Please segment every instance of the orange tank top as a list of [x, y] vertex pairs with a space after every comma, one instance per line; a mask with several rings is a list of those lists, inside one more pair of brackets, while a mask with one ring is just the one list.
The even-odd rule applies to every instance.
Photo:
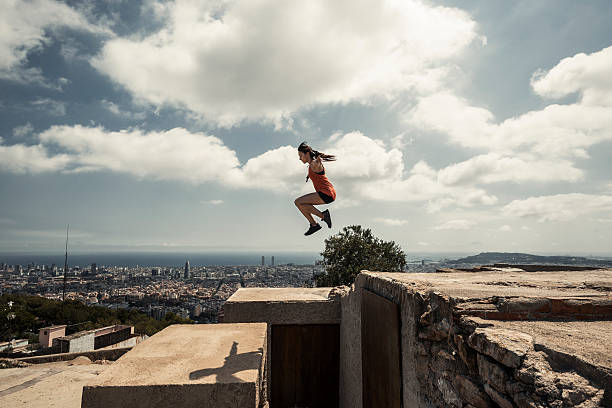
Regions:
[[315, 191], [320, 192], [332, 197], [335, 201], [336, 197], [336, 192], [333, 186], [325, 174], [325, 170], [321, 173], [315, 173], [309, 166], [308, 171], [308, 175], [310, 179], [313, 183]]

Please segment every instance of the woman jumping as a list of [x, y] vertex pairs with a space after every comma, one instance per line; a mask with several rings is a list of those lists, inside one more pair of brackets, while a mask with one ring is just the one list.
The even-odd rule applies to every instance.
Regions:
[[304, 163], [309, 163], [308, 174], [306, 178], [306, 182], [310, 179], [313, 183], [316, 193], [307, 194], [296, 199], [294, 202], [297, 207], [310, 223], [310, 228], [303, 234], [309, 236], [323, 227], [313, 219], [312, 214], [320, 218], [331, 228], [332, 224], [329, 209], [322, 212], [315, 208], [313, 205], [328, 204], [334, 201], [336, 197], [336, 192], [333, 186], [326, 176], [322, 161], [332, 161], [336, 160], [336, 156], [321, 153], [313, 149], [303, 141], [298, 148], [299, 159]]

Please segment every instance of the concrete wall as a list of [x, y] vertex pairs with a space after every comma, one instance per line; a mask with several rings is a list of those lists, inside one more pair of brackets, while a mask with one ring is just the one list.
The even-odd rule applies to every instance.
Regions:
[[[405, 274], [396, 280], [389, 274], [362, 273], [358, 276], [352, 289], [342, 300], [341, 349], [341, 407], [361, 407], [361, 381], [360, 312], [361, 292], [366, 289], [399, 304], [401, 321], [402, 385], [404, 407], [469, 407], [486, 408], [495, 406], [508, 407], [578, 406], [585, 407], [609, 406], [612, 389], [612, 370], [606, 363], [610, 357], [609, 352], [598, 365], [585, 358], [551, 350], [544, 337], [537, 341], [530, 335], [525, 333], [526, 329], [536, 330], [539, 324], [544, 325], [544, 333], [552, 333], [551, 338], [555, 338], [554, 331], [559, 327], [546, 322], [515, 323], [511, 328], [502, 321], [488, 320], [470, 316], [464, 309], [466, 304], [475, 305], [488, 310], [496, 302], [506, 308], [508, 301], [489, 297], [485, 290], [480, 299], [456, 297], [437, 291], [430, 285], [417, 285], [409, 282], [410, 274]], [[606, 335], [608, 324], [594, 321], [582, 327], [591, 327], [598, 338]], [[534, 298], [513, 307], [528, 309], [540, 304], [541, 300]], [[573, 318], [573, 312], [564, 315], [570, 325]], [[601, 312], [605, 318], [607, 312], [605, 307]], [[555, 348], [564, 348], [563, 341]], [[567, 300], [569, 306], [575, 301]]]
[[94, 349], [97, 349], [106, 347], [126, 340], [130, 338], [133, 332], [133, 326], [115, 326], [111, 328], [105, 328], [103, 332], [98, 331], [95, 333], [94, 344]]
[[93, 351], [95, 342], [95, 334], [92, 330], [91, 332], [84, 333], [77, 336], [69, 336], [58, 340], [60, 345], [61, 352], [68, 352], [73, 353], [78, 352]]
[[361, 306], [362, 290], [367, 289], [392, 301], [400, 306], [401, 329], [402, 377], [403, 407], [415, 407], [419, 406], [418, 396], [417, 365], [414, 352], [417, 329], [415, 319], [415, 311], [418, 307], [412, 294], [405, 291], [403, 287], [396, 285], [389, 285], [388, 281], [371, 277], [360, 273], [351, 289], [342, 300], [341, 345], [340, 363], [341, 367], [340, 384], [340, 406], [344, 408], [354, 407], [358, 408], [362, 407], [362, 367], [361, 344]]
[[39, 343], [43, 348], [52, 347], [54, 339], [65, 336], [65, 332], [66, 326], [62, 325], [63, 326], [46, 327], [39, 330]]
[[340, 387], [339, 394], [341, 408], [353, 408], [362, 408], [362, 384], [361, 361], [361, 291], [353, 289], [341, 298], [341, 304], [340, 345]]
[[[262, 322], [267, 323], [267, 338], [266, 349], [268, 353], [265, 363], [265, 375], [263, 387], [268, 401], [270, 399], [272, 356], [272, 326], [278, 324], [341, 324], [341, 298], [346, 295], [348, 288], [344, 287], [337, 288], [241, 288], [230, 297], [223, 307], [224, 316], [223, 323], [235, 323]], [[342, 336], [340, 341], [342, 349]], [[342, 377], [342, 369], [339, 376]]]
[[58, 361], [68, 361], [80, 356], [87, 356], [91, 361], [105, 360], [114, 361], [129, 351], [132, 347], [127, 347], [125, 348], [120, 348], [105, 350], [100, 350], [76, 353], [67, 353], [55, 354], [40, 356], [19, 358], [18, 360], [32, 364], [40, 364]]

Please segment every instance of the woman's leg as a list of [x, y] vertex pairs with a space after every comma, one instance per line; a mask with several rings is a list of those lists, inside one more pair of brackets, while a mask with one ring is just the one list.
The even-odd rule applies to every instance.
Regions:
[[311, 226], [312, 225], [316, 224], [312, 215], [313, 214], [317, 216], [322, 219], [324, 214], [314, 207], [314, 205], [324, 204], [324, 202], [321, 198], [317, 193], [311, 193], [300, 197], [295, 200], [294, 202], [298, 209], [299, 209], [309, 222]]

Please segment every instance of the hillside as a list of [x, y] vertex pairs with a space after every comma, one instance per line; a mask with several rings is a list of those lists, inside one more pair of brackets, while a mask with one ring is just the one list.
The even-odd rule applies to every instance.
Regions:
[[612, 267], [612, 260], [604, 260], [573, 256], [542, 256], [522, 253], [488, 252], [484, 252], [479, 254], [454, 260], [447, 261], [446, 263], [455, 265], [462, 264], [474, 264], [481, 265], [498, 263], [521, 264], [546, 264], [576, 266], [591, 266]]

